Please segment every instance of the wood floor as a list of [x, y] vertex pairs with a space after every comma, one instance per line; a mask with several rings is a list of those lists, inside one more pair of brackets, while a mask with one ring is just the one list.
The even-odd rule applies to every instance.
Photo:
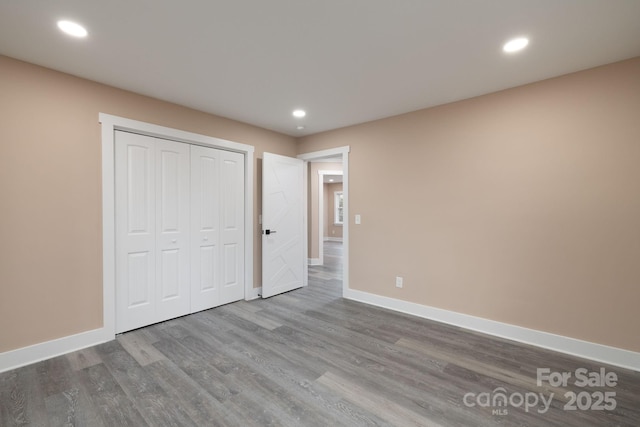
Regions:
[[[324, 267], [311, 267], [309, 287], [265, 300], [235, 303], [120, 335], [115, 341], [0, 374], [0, 426], [269, 426], [640, 426], [640, 374], [483, 335], [346, 300], [340, 299], [340, 243], [327, 243]], [[573, 372], [580, 367], [597, 372], [602, 367], [617, 374], [617, 387], [579, 388], [571, 380], [567, 387], [536, 386], [536, 368], [548, 368], [554, 372]], [[615, 410], [563, 410], [572, 393], [580, 394], [579, 405], [592, 404], [598, 392], [615, 392]], [[534, 403], [533, 395], [554, 396], [547, 412], [542, 402], [525, 410], [520, 397]], [[506, 406], [487, 406], [501, 390], [508, 398]]]

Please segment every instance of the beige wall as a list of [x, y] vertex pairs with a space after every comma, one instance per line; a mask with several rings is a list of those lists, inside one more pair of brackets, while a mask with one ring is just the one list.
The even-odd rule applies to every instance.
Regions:
[[319, 248], [322, 243], [319, 239], [319, 178], [318, 171], [343, 171], [342, 163], [322, 162], [312, 162], [308, 164], [308, 174], [309, 172], [308, 186], [308, 257], [314, 259], [319, 257]]
[[[288, 155], [350, 145], [350, 286], [356, 289], [640, 352], [636, 303], [640, 300], [640, 94], [640, 58], [477, 98], [301, 139], [297, 148], [292, 138], [248, 125], [116, 89], [0, 56], [0, 308], [0, 352], [98, 328], [102, 322], [100, 127], [97, 114], [101, 112], [254, 145], [256, 149], [255, 215], [259, 215], [259, 178], [263, 150]], [[260, 284], [260, 236], [256, 218], [254, 284]], [[396, 289], [394, 276], [405, 276], [404, 289]], [[353, 214], [362, 214], [362, 225], [353, 225]]]
[[[640, 58], [625, 61], [481, 97], [303, 138], [299, 143], [298, 153], [351, 145], [349, 171], [350, 193], [350, 286], [355, 289], [634, 351], [640, 351], [638, 303], [640, 299]], [[394, 288], [394, 276], [404, 276], [404, 289]], [[353, 225], [353, 214], [362, 214], [362, 225]]]
[[[297, 154], [293, 138], [237, 122], [84, 80], [68, 75], [0, 56], [0, 204], [0, 352], [102, 327], [101, 140], [98, 112], [102, 112], [252, 145], [256, 148], [256, 166], [260, 166], [263, 150], [290, 156]], [[256, 232], [255, 245], [255, 284], [260, 284], [260, 233]], [[257, 231], [258, 197], [257, 190], [254, 197]], [[255, 186], [259, 189], [258, 178], [261, 169], [257, 167]]]
[[334, 224], [334, 215], [335, 203], [334, 192], [343, 190], [343, 183], [333, 183], [329, 184], [324, 184], [324, 190], [323, 192], [325, 197], [324, 210], [324, 238], [343, 238], [343, 226]]

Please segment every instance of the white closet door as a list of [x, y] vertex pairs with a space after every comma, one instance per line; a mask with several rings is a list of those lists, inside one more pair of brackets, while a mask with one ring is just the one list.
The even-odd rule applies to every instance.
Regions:
[[242, 154], [186, 144], [147, 136], [117, 131], [115, 145], [116, 171], [116, 332], [119, 333], [242, 299], [244, 295], [244, 158]]
[[239, 153], [221, 151], [221, 199], [222, 203], [221, 220], [221, 275], [220, 304], [226, 304], [244, 298], [244, 179], [244, 156]]
[[191, 250], [191, 311], [196, 312], [242, 299], [244, 295], [244, 160], [243, 154], [196, 146], [191, 146], [191, 233], [192, 237]]
[[221, 151], [193, 145], [191, 149], [191, 232], [192, 241], [191, 246], [191, 311], [195, 312], [213, 307], [220, 304], [219, 288], [220, 270], [219, 266], [220, 252], [220, 234], [219, 230], [220, 218], [220, 161]]
[[116, 138], [116, 331], [118, 333], [187, 314], [190, 309], [189, 241], [189, 149], [187, 145], [136, 134], [117, 131]]
[[189, 255], [190, 241], [189, 218], [189, 203], [190, 199], [189, 188], [190, 179], [189, 172], [189, 145], [167, 140], [156, 139], [156, 248], [157, 252], [156, 271], [157, 322], [181, 316], [190, 313], [190, 274]]
[[154, 323], [156, 318], [155, 291], [156, 271], [155, 222], [155, 148], [153, 138], [117, 131], [115, 148], [116, 236], [116, 329], [117, 333]]

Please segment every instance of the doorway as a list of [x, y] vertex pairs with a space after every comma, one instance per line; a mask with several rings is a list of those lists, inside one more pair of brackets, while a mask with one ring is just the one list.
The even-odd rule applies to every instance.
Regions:
[[325, 242], [329, 241], [338, 242], [343, 242], [344, 234], [344, 189], [342, 160], [338, 159], [327, 159], [331, 162], [309, 162], [309, 175], [316, 179], [309, 179], [311, 190], [316, 187], [316, 191], [309, 191], [309, 208], [310, 212], [309, 231], [311, 237], [316, 236], [316, 239], [309, 238], [309, 265], [324, 265]]
[[[348, 161], [349, 146], [299, 155], [298, 158], [308, 162], [307, 172], [309, 185], [308, 198], [308, 242], [309, 284], [314, 283], [318, 280], [331, 280], [334, 285], [338, 285], [343, 296], [349, 287], [348, 279], [349, 218]], [[339, 181], [341, 181], [341, 189], [336, 185]]]

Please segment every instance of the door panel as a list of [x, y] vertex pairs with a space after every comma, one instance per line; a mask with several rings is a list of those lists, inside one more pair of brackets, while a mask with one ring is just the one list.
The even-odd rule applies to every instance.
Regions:
[[268, 297], [302, 287], [304, 283], [305, 250], [304, 243], [304, 209], [306, 205], [304, 198], [304, 161], [297, 159], [264, 152], [263, 163], [263, 233], [262, 237], [263, 259], [263, 283], [262, 294], [263, 298]]
[[156, 251], [155, 242], [155, 173], [154, 144], [152, 138], [117, 131], [115, 150], [116, 178], [115, 182], [116, 204], [116, 332], [121, 332], [143, 326], [155, 322], [156, 315], [155, 298]]
[[209, 291], [216, 289], [216, 280], [215, 275], [218, 270], [217, 264], [218, 256], [217, 245], [206, 245], [208, 246], [200, 245], [200, 275], [197, 283], [198, 287], [193, 291], [197, 293]]
[[224, 304], [242, 299], [244, 295], [244, 241], [245, 237], [244, 216], [244, 158], [243, 154], [223, 151], [222, 155], [221, 182], [221, 197], [223, 202], [221, 220], [221, 244], [223, 248], [221, 279], [223, 284], [220, 290], [220, 303]]
[[191, 146], [192, 237], [192, 279], [192, 312], [199, 311], [242, 299], [244, 295], [244, 157], [241, 153], [228, 152], [205, 147]]
[[156, 278], [157, 282], [157, 322], [188, 314], [190, 310], [189, 237], [189, 204], [190, 200], [189, 187], [189, 145], [167, 140], [155, 139], [156, 157], [156, 205], [157, 231], [156, 244], [158, 257]]
[[192, 166], [196, 173], [194, 176], [194, 183], [197, 187], [197, 191], [193, 193], [198, 195], [196, 200], [200, 202], [200, 209], [196, 209], [199, 213], [200, 224], [199, 231], [217, 233], [219, 218], [219, 154], [214, 150], [206, 151], [200, 147], [193, 147], [191, 151], [197, 154], [196, 164]]
[[180, 290], [180, 250], [169, 249], [161, 252], [160, 262], [161, 266], [161, 273], [160, 277], [161, 283], [161, 291], [160, 300], [165, 302], [174, 299], [179, 298], [182, 292]]
[[151, 259], [151, 252], [141, 252], [139, 253], [132, 253], [128, 254], [128, 261], [127, 265], [128, 273], [128, 277], [126, 283], [126, 288], [127, 308], [132, 309], [138, 307], [152, 304], [153, 300], [152, 296], [153, 294], [151, 287], [152, 283], [150, 279], [153, 279], [153, 263]]
[[187, 145], [136, 134], [117, 131], [115, 148], [116, 166], [116, 332], [122, 332], [186, 314], [190, 310], [189, 287], [189, 192], [188, 157], [189, 149]]
[[195, 312], [214, 307], [220, 304], [219, 291], [219, 270], [218, 266], [219, 252], [220, 190], [220, 151], [205, 147], [191, 146], [191, 196], [192, 200], [191, 225], [192, 248], [191, 267], [191, 311]]
[[180, 192], [185, 190], [180, 188], [183, 181], [180, 176], [181, 170], [180, 159], [181, 153], [169, 150], [165, 147], [160, 149], [159, 155], [160, 161], [160, 228], [163, 233], [172, 232], [176, 232], [180, 230], [180, 220], [182, 216], [180, 210], [185, 207], [180, 205]]
[[125, 167], [125, 179], [122, 190], [127, 192], [127, 199], [128, 209], [127, 222], [129, 235], [137, 234], [148, 235], [153, 232], [154, 224], [153, 197], [153, 146], [143, 145], [138, 140], [138, 145], [131, 143], [122, 149], [125, 151], [120, 153], [124, 157]]
[[224, 269], [223, 267], [224, 274], [224, 278], [223, 282], [225, 287], [235, 286], [238, 282], [237, 260], [238, 254], [237, 247], [239, 246], [235, 244], [225, 244], [224, 247]]

